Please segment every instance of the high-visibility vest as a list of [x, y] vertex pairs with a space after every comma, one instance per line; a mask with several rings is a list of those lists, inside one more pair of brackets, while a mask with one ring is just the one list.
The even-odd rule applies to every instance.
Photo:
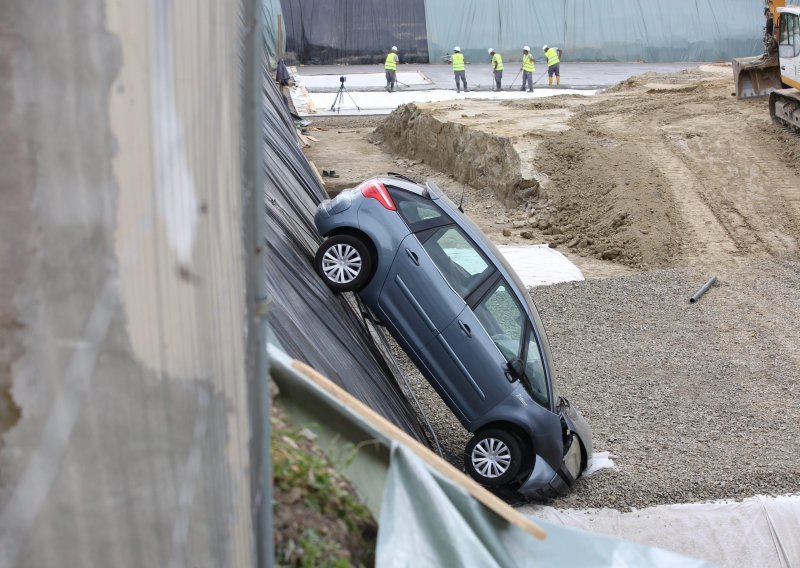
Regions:
[[452, 63], [452, 67], [453, 71], [464, 71], [465, 69], [464, 57], [462, 53], [455, 52], [451, 57]]
[[387, 56], [385, 63], [385, 70], [396, 70], [396, 56], [395, 52], [390, 52]]
[[550, 48], [545, 52], [548, 62], [548, 66], [553, 66], [561, 62], [558, 56], [557, 52], [554, 48]]
[[498, 71], [502, 71], [504, 68], [503, 64], [502, 57], [499, 53], [495, 53], [492, 59], [494, 70]]
[[535, 70], [535, 64], [533, 58], [530, 54], [523, 54], [522, 67], [523, 71], [531, 72]]

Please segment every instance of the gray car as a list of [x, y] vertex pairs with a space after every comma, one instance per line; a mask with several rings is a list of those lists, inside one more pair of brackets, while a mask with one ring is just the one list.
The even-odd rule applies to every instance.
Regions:
[[592, 451], [591, 429], [582, 417], [553, 387], [551, 354], [541, 321], [526, 287], [482, 231], [430, 180], [425, 187], [395, 176], [374, 178], [321, 203], [315, 215], [316, 227], [324, 239], [315, 256], [315, 269], [329, 287], [336, 292], [355, 292], [389, 331], [467, 430], [475, 434], [465, 448], [465, 470], [477, 481], [489, 487], [513, 489], [528, 497], [545, 498], [563, 494], [575, 483]]

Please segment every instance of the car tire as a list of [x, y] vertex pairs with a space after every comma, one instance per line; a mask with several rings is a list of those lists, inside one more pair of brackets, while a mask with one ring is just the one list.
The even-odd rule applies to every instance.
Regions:
[[324, 241], [320, 246], [315, 256], [315, 270], [331, 290], [338, 293], [345, 292], [358, 291], [366, 285], [371, 275], [373, 261], [371, 252], [368, 246], [360, 238], [350, 235], [336, 235]]
[[507, 431], [498, 429], [488, 429], [479, 432], [470, 440], [465, 449], [465, 470], [475, 480], [488, 487], [497, 487], [505, 485], [514, 480], [519, 472], [523, 462], [522, 444], [514, 435]]

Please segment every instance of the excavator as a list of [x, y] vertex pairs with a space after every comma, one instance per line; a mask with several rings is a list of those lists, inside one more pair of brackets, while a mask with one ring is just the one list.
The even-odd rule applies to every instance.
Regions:
[[764, 54], [758, 57], [753, 57], [734, 59], [732, 64], [737, 97], [741, 99], [769, 96], [769, 108], [773, 122], [800, 132], [800, 0], [764, 0], [764, 14], [766, 21], [764, 29]]

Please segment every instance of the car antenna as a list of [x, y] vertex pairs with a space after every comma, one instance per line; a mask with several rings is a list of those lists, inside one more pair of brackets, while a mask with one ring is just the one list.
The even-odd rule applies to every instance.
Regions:
[[465, 187], [462, 187], [462, 193], [458, 207], [458, 210], [463, 213], [464, 213], [462, 206], [464, 195]]

